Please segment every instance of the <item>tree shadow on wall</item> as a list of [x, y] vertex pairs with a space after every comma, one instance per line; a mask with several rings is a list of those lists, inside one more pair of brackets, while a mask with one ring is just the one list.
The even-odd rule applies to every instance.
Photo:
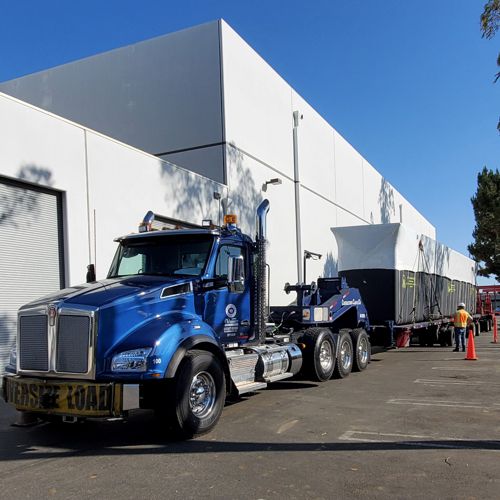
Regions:
[[[160, 165], [162, 178], [166, 187], [165, 200], [169, 205], [174, 202], [173, 213], [167, 215], [186, 221], [199, 224], [202, 218], [208, 218], [212, 215], [218, 214], [219, 203], [214, 197], [214, 191], [221, 194], [221, 217], [226, 213], [234, 213], [238, 215], [238, 223], [243, 232], [253, 235], [255, 228], [256, 209], [263, 197], [260, 187], [256, 185], [250, 169], [244, 164], [245, 156], [239, 150], [233, 142], [227, 145], [228, 188], [212, 180], [196, 174], [163, 160]], [[211, 217], [215, 222], [219, 217]]]
[[[33, 213], [37, 211], [39, 207], [39, 200], [40, 192], [34, 190], [21, 188], [17, 185], [6, 183], [2, 193], [0, 195], [0, 225], [10, 225], [18, 229], [19, 226], [15, 219], [15, 213]], [[46, 186], [53, 186], [52, 172], [46, 168], [40, 167], [32, 164], [28, 164], [21, 167], [15, 176], [20, 180], [25, 181]]]
[[338, 260], [333, 257], [333, 253], [331, 252], [327, 252], [324, 264], [323, 271], [323, 277], [327, 278], [330, 277], [337, 277], [338, 275]]
[[173, 203], [173, 208], [171, 213], [165, 215], [170, 216], [188, 222], [201, 225], [202, 219], [212, 218], [217, 222], [217, 217], [213, 217], [218, 211], [218, 202], [213, 195], [218, 192], [223, 200], [226, 195], [225, 190], [227, 189], [214, 181], [177, 166], [164, 160], [160, 160], [160, 167], [161, 176], [166, 186], [165, 197], [165, 201], [168, 207]]
[[387, 179], [382, 178], [379, 192], [378, 201], [380, 208], [381, 222], [386, 224], [391, 222], [391, 216], [395, 214], [394, 190], [391, 186], [386, 180]]
[[233, 211], [238, 214], [240, 220], [243, 228], [249, 235], [253, 235], [255, 228], [256, 210], [263, 197], [260, 187], [257, 187], [253, 178], [250, 168], [244, 165], [244, 155], [236, 146], [234, 142], [230, 142], [227, 148], [227, 155], [228, 171], [230, 171], [230, 186], [228, 196], [227, 211]]

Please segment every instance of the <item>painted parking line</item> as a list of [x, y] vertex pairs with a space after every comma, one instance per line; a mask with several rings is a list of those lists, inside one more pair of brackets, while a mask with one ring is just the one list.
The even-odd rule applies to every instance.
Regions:
[[480, 372], [486, 372], [491, 371], [491, 369], [485, 368], [464, 367], [446, 366], [439, 366], [435, 367], [432, 367], [433, 370], [456, 371], [461, 371]]
[[415, 383], [429, 385], [453, 385], [476, 386], [486, 385], [491, 386], [500, 386], [500, 383], [495, 383], [484, 381], [469, 381], [461, 380], [439, 379], [438, 380], [432, 379], [417, 379], [413, 382]]
[[[363, 431], [352, 430], [348, 430], [342, 434], [339, 438], [339, 440], [355, 441], [359, 441], [378, 442], [390, 441], [383, 438], [388, 438], [421, 439], [436, 439], [436, 437], [427, 436], [423, 435], [419, 435], [396, 433], [386, 433]], [[446, 438], [438, 438], [441, 439], [448, 439]]]
[[500, 410], [500, 404], [479, 402], [470, 402], [447, 400], [414, 399], [402, 398], [394, 398], [387, 401], [388, 404], [423, 406], [447, 407], [458, 408], [486, 409], [487, 410]]

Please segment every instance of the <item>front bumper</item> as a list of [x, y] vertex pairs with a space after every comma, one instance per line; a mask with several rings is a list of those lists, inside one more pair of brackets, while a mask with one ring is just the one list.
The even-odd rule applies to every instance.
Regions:
[[124, 416], [128, 410], [139, 408], [139, 386], [135, 384], [125, 384], [112, 382], [102, 383], [80, 380], [31, 378], [22, 376], [6, 374], [3, 378], [3, 399], [20, 411], [27, 411], [50, 415], [103, 418]]

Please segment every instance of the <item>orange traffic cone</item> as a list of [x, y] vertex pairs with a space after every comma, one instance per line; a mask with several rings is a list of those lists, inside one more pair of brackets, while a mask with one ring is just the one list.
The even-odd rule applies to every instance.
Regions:
[[477, 360], [475, 349], [474, 340], [474, 332], [475, 331], [471, 330], [468, 337], [467, 346], [467, 350], [465, 360]]

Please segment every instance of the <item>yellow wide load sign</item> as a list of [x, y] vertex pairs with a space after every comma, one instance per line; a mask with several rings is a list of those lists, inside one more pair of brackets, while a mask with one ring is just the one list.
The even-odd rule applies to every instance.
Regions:
[[96, 417], [117, 416], [121, 414], [122, 400], [122, 385], [116, 384], [83, 383], [78, 381], [43, 380], [6, 376], [4, 380], [4, 397], [7, 402], [12, 404], [19, 410], [36, 411], [53, 414], [72, 415], [86, 417]]

